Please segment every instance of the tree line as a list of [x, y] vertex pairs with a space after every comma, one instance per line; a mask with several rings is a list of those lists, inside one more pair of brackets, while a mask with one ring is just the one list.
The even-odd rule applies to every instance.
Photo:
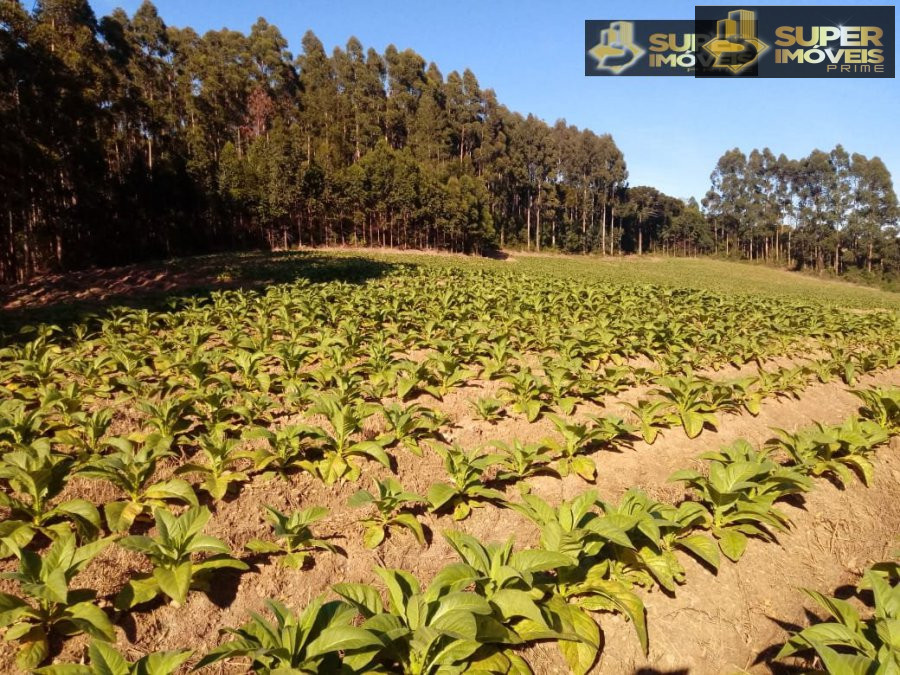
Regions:
[[278, 28], [259, 18], [248, 34], [226, 29], [199, 35], [192, 29], [167, 26], [149, 1], [130, 16], [120, 9], [98, 20], [86, 0], [38, 0], [30, 10], [13, 0], [0, 7], [0, 169], [5, 188], [0, 198], [5, 224], [0, 230], [0, 277], [6, 281], [22, 279], [42, 270], [107, 264], [226, 248], [328, 244], [433, 247], [470, 252], [510, 245], [608, 250], [613, 244], [610, 232], [627, 175], [624, 157], [610, 136], [511, 112], [469, 70], [444, 74], [414, 51], [390, 46], [381, 54], [352, 38], [329, 55], [313, 32], [302, 37], [302, 53], [294, 58]]
[[828, 153], [817, 149], [802, 159], [789, 159], [785, 155], [775, 156], [768, 148], [752, 150], [748, 155], [737, 148], [724, 152], [711, 175], [711, 187], [700, 204], [670, 197], [649, 186], [628, 187], [621, 208], [621, 229], [616, 230], [623, 251], [636, 253], [649, 252], [679, 255], [713, 254], [837, 274], [852, 273], [859, 277], [894, 278], [900, 273], [900, 210], [889, 171], [880, 158], [848, 153], [840, 144]]
[[711, 176], [712, 186], [703, 201], [712, 229], [714, 245], [727, 253], [734, 250], [747, 259], [782, 262], [819, 271], [830, 269], [837, 275], [852, 270], [895, 276], [900, 270], [900, 239], [897, 226], [898, 204], [890, 173], [880, 158], [848, 153], [840, 144], [829, 152], [817, 149], [801, 159], [789, 159], [783, 154], [776, 157], [768, 148], [752, 150], [747, 156], [737, 148], [724, 153]]
[[896, 196], [882, 160], [834, 149], [794, 161], [766, 150], [725, 152], [712, 175], [712, 188], [700, 204], [671, 197], [649, 186], [630, 187], [624, 156], [611, 137], [559, 121], [553, 124], [509, 110], [468, 70], [446, 74], [412, 50], [388, 46], [382, 54], [353, 38], [330, 54], [311, 31], [305, 35], [296, 58], [278, 28], [260, 18], [247, 34], [226, 29], [204, 33], [166, 25], [148, 0], [131, 17], [120, 9], [98, 19], [86, 0], [37, 0], [29, 10], [18, 0], [0, 2], [0, 198], [0, 282], [20, 281], [37, 273], [228, 249], [322, 245], [410, 247], [479, 252], [501, 247], [607, 253], [722, 254], [841, 273], [854, 269], [887, 276], [900, 270]]

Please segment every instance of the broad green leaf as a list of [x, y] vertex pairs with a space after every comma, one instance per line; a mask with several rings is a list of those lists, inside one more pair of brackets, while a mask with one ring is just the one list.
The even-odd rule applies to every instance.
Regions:
[[719, 540], [719, 545], [723, 554], [736, 563], [741, 558], [746, 548], [748, 540], [746, 536], [740, 532], [730, 528], [721, 530], [717, 533]]
[[373, 549], [377, 548], [385, 539], [385, 529], [380, 525], [372, 525], [365, 528], [363, 536], [363, 543], [366, 548]]
[[153, 576], [157, 583], [161, 591], [171, 598], [175, 606], [180, 606], [184, 604], [191, 582], [193, 567], [190, 561], [184, 561], [173, 568], [157, 567], [153, 570]]
[[405, 512], [404, 513], [400, 513], [393, 517], [392, 522], [400, 525], [410, 530], [413, 534], [420, 545], [424, 546], [426, 542], [423, 527], [414, 514]]
[[82, 631], [97, 639], [111, 641], [115, 639], [115, 635], [111, 621], [104, 611], [91, 602], [82, 602], [68, 607], [65, 614], [67, 620], [78, 627]]
[[333, 590], [346, 600], [351, 603], [367, 618], [380, 613], [383, 611], [383, 607], [380, 594], [375, 588], [367, 584], [351, 583], [339, 583], [332, 586]]
[[96, 640], [90, 644], [89, 653], [92, 668], [97, 675], [130, 675], [130, 665], [112, 645], [104, 642]]
[[354, 651], [364, 649], [378, 649], [382, 647], [381, 641], [371, 632], [363, 628], [351, 626], [333, 626], [323, 630], [319, 636], [306, 647], [307, 658], [312, 659], [330, 653], [341, 651]]
[[16, 663], [21, 669], [26, 671], [35, 668], [47, 659], [49, 655], [49, 645], [46, 634], [42, 628], [38, 627], [32, 627], [26, 634], [18, 638], [20, 644], [20, 648], [16, 658]]
[[571, 464], [572, 468], [580, 477], [589, 482], [593, 482], [596, 480], [597, 470], [594, 460], [589, 457], [581, 456], [576, 456], [571, 459]]
[[474, 615], [470, 612], [461, 609], [444, 612], [429, 624], [431, 628], [442, 633], [461, 639], [476, 641], [478, 633], [478, 626]]
[[584, 675], [590, 671], [596, 661], [603, 644], [600, 629], [587, 613], [575, 607], [569, 606], [565, 613], [559, 613], [564, 617], [563, 630], [572, 633], [578, 637], [578, 641], [560, 640], [557, 644], [560, 652], [574, 675]]
[[145, 498], [150, 499], [178, 499], [194, 507], [198, 506], [196, 494], [190, 484], [181, 479], [171, 479], [156, 484], [149, 487], [144, 494]]
[[347, 503], [350, 508], [358, 508], [373, 502], [374, 498], [372, 494], [365, 490], [359, 490], [350, 497]]
[[515, 617], [525, 617], [530, 619], [538, 625], [546, 625], [542, 614], [533, 597], [527, 591], [512, 589], [502, 589], [493, 593], [489, 601], [498, 608], [503, 619], [507, 621]]
[[74, 499], [59, 504], [53, 511], [69, 514], [78, 518], [88, 523], [98, 530], [101, 526], [101, 522], [99, 513], [96, 507], [91, 503], [83, 499]]
[[144, 510], [144, 506], [138, 503], [129, 501], [116, 501], [107, 503], [104, 507], [104, 511], [109, 529], [114, 532], [121, 532], [126, 531], [130, 528], [137, 516], [141, 514]]
[[427, 498], [433, 510], [438, 510], [456, 496], [457, 492], [454, 487], [446, 483], [440, 482], [436, 482], [431, 485], [427, 492]]
[[718, 570], [720, 562], [719, 550], [714, 540], [707, 536], [700, 534], [691, 534], [675, 540], [676, 545], [685, 549], [711, 566], [714, 570]]
[[170, 675], [178, 670], [192, 655], [192, 651], [184, 649], [161, 652], [157, 652], [144, 657], [144, 668], [135, 675]]

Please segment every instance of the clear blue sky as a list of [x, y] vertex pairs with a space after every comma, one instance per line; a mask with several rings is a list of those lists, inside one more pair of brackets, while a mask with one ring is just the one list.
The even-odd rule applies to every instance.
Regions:
[[[531, 112], [551, 123], [560, 117], [580, 127], [611, 133], [625, 155], [632, 185], [649, 184], [677, 197], [702, 196], [709, 186], [709, 176], [718, 157], [729, 148], [769, 147], [775, 152], [798, 158], [816, 147], [828, 150], [839, 142], [850, 152], [881, 156], [896, 179], [900, 176], [900, 89], [895, 79], [818, 79], [700, 80], [693, 78], [584, 77], [584, 19], [693, 18], [694, 5], [676, 0], [631, 1], [565, 0], [530, 2], [507, 0], [458, 0], [454, 2], [421, 0], [155, 0], [166, 24], [193, 27], [200, 32], [226, 27], [246, 32], [259, 15], [278, 26], [296, 55], [304, 31], [311, 28], [330, 51], [353, 35], [381, 52], [388, 44], [415, 49], [428, 61], [435, 61], [443, 73], [471, 67], [483, 88], [494, 88], [501, 102], [522, 113]], [[702, 114], [702, 102], [715, 97], [742, 101], [740, 119], [723, 114]], [[98, 16], [119, 5], [132, 14], [141, 0], [90, 0]], [[790, 4], [823, 4], [793, 0]]]

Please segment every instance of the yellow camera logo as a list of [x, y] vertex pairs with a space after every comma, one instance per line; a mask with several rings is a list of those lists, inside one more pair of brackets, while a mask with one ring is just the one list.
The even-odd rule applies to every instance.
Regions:
[[735, 74], [756, 63], [762, 53], [766, 51], [769, 46], [757, 38], [756, 19], [755, 12], [748, 10], [735, 10], [728, 13], [728, 18], [717, 21], [717, 37], [702, 45], [703, 49], [716, 58], [711, 67], [730, 69]]

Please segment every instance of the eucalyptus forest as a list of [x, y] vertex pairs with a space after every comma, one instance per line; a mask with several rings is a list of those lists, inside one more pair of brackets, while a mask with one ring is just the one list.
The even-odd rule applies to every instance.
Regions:
[[0, 279], [17, 282], [39, 273], [223, 250], [327, 245], [433, 249], [481, 253], [503, 248], [604, 253], [722, 254], [835, 273], [858, 271], [876, 279], [891, 278], [900, 268], [896, 199], [889, 172], [879, 158], [852, 153], [840, 146], [793, 159], [764, 150], [726, 152], [713, 170], [711, 190], [700, 205], [629, 183], [626, 160], [610, 134], [510, 111], [470, 70], [446, 74], [413, 50], [388, 46], [382, 54], [352, 38], [330, 53], [312, 31], [303, 36], [296, 57], [278, 28], [260, 17], [247, 34], [227, 29], [199, 34], [189, 27], [168, 27], [149, 1], [130, 16], [120, 10], [98, 18], [85, 0], [40, 0], [30, 8], [15, 0], [0, 6], [0, 173], [4, 186], [0, 199]]

